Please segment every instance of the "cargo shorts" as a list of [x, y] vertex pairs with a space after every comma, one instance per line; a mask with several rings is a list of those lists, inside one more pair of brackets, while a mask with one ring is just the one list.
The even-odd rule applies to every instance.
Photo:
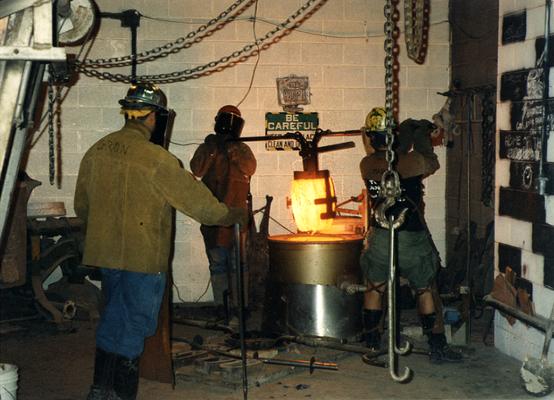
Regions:
[[[439, 259], [432, 244], [431, 239], [426, 231], [396, 231], [396, 270], [398, 274], [408, 280], [412, 288], [417, 289], [428, 287], [438, 271]], [[372, 282], [387, 282], [389, 275], [389, 230], [374, 227], [368, 238], [367, 248], [360, 257], [360, 265], [365, 280]]]

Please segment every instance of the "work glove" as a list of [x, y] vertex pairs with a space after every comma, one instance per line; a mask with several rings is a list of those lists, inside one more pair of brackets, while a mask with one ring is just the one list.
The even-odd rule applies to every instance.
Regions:
[[210, 145], [214, 145], [219, 148], [222, 149], [226, 148], [227, 143], [231, 137], [229, 135], [215, 134], [209, 134], [205, 139], [205, 143]]
[[230, 224], [234, 224], [239, 223], [239, 224], [241, 228], [245, 228], [247, 226], [249, 218], [248, 217], [248, 213], [246, 209], [234, 207], [230, 207], [229, 209], [228, 220]]

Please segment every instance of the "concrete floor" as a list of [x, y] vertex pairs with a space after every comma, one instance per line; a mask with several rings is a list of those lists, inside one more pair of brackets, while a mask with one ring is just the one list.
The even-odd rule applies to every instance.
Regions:
[[[411, 367], [415, 374], [413, 380], [405, 385], [392, 382], [387, 369], [371, 367], [363, 363], [358, 355], [351, 355], [337, 360], [339, 371], [317, 370], [311, 375], [305, 370], [249, 390], [248, 399], [446, 399], [523, 399], [532, 398], [523, 389], [519, 382], [520, 362], [500, 353], [492, 347], [483, 345], [476, 331], [471, 345], [464, 350], [465, 360], [460, 364], [430, 364], [426, 356], [415, 354], [402, 358], [402, 364]], [[74, 321], [71, 330], [61, 333], [52, 324], [42, 320], [24, 322], [0, 324], [0, 362], [16, 364], [19, 368], [19, 400], [66, 400], [85, 399], [93, 371], [94, 345], [94, 324], [86, 321]], [[232, 390], [202, 383], [192, 384], [179, 381], [174, 389], [169, 385], [141, 379], [138, 400], [215, 399], [243, 399], [242, 390]], [[190, 328], [176, 325], [173, 333], [184, 337], [196, 334]]]

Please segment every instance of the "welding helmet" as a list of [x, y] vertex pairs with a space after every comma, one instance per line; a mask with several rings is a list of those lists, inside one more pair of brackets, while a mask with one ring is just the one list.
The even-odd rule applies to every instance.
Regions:
[[139, 118], [147, 116], [151, 112], [156, 112], [156, 125], [151, 135], [150, 142], [166, 147], [169, 141], [174, 119], [176, 114], [173, 110], [167, 108], [167, 97], [158, 86], [148, 83], [139, 83], [131, 85], [124, 99], [118, 100], [122, 108], [122, 113], [131, 118]]
[[244, 124], [244, 120], [241, 116], [240, 110], [236, 107], [232, 105], [227, 105], [220, 108], [215, 118], [214, 130], [216, 134], [225, 135], [229, 135], [234, 138], [239, 138], [242, 132]]
[[386, 146], [387, 123], [387, 113], [384, 107], [375, 107], [367, 114], [365, 122], [365, 134], [370, 138], [371, 146], [375, 149], [382, 148]]

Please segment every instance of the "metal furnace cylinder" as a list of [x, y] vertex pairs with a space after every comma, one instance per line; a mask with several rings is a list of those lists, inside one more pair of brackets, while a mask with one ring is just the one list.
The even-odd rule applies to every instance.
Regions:
[[346, 281], [353, 283], [361, 283], [361, 275], [359, 264], [363, 238], [358, 235], [322, 235], [293, 234], [273, 236], [269, 237], [269, 262], [270, 268], [267, 283], [263, 320], [263, 328], [266, 332], [280, 335], [285, 334], [312, 336], [351, 340], [357, 340], [362, 331], [361, 312], [363, 299], [360, 293], [350, 295], [340, 289], [340, 284]]

